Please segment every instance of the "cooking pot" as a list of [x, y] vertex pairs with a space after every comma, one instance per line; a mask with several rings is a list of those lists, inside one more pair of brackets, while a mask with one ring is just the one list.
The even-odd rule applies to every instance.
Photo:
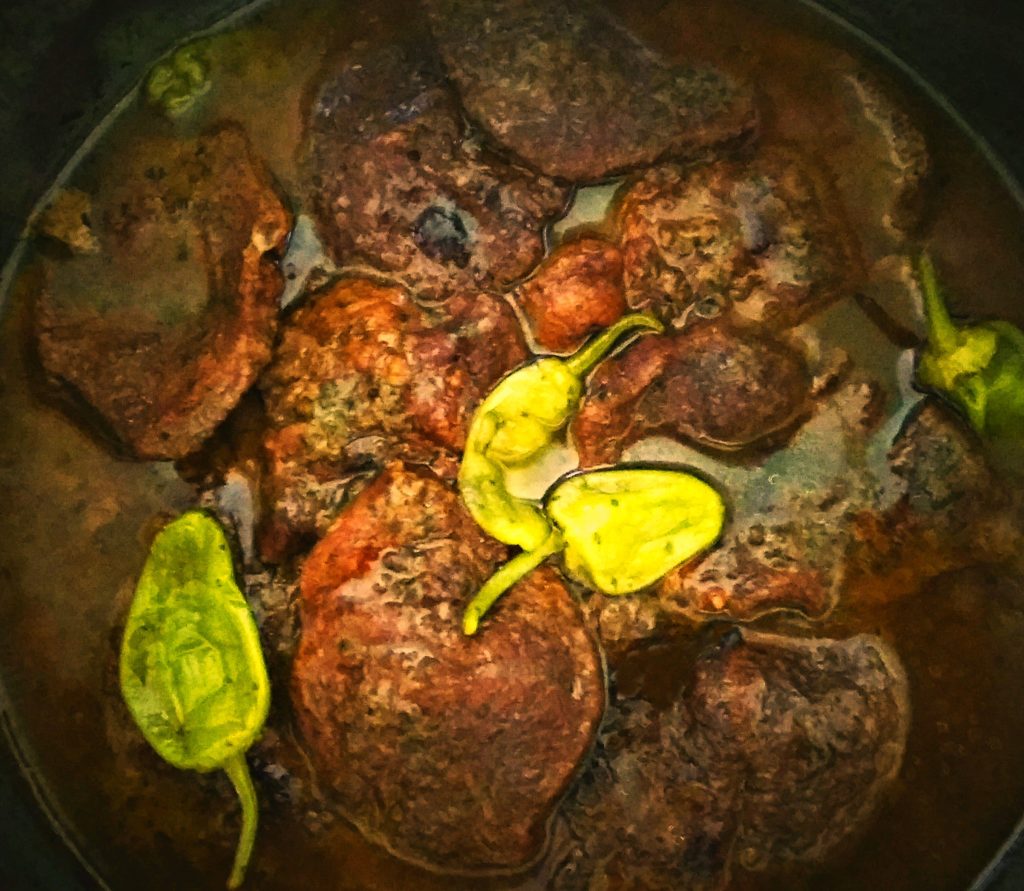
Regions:
[[[7, 0], [0, 14], [3, 54], [0, 90], [0, 257], [10, 255], [30, 208], [100, 118], [110, 110], [155, 59], [183, 35], [216, 22], [244, 5], [234, 0]], [[982, 0], [968, 5], [954, 0], [823, 0], [817, 11], [852, 29], [905, 73], [934, 89], [934, 99], [979, 136], [991, 160], [1020, 199], [1024, 172], [1024, 56], [1019, 49], [1024, 33], [1024, 5], [1018, 0]], [[7, 889], [91, 889], [99, 883], [47, 815], [46, 805], [34, 793], [31, 773], [23, 769], [6, 713], [0, 711], [5, 733], [0, 734], [0, 887]], [[1024, 821], [973, 886], [992, 891], [1024, 888]]]

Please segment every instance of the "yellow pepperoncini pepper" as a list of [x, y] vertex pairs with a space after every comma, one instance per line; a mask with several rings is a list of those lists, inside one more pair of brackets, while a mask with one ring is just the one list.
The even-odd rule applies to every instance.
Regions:
[[725, 505], [719, 493], [702, 479], [677, 469], [619, 467], [569, 475], [550, 491], [546, 504], [551, 530], [535, 550], [525, 551], [500, 568], [482, 587], [464, 612], [463, 629], [468, 636], [475, 633], [482, 617], [503, 593], [550, 555], [563, 551], [567, 571], [588, 586], [609, 595], [629, 594], [654, 583], [674, 567], [695, 557], [718, 541], [725, 521]]

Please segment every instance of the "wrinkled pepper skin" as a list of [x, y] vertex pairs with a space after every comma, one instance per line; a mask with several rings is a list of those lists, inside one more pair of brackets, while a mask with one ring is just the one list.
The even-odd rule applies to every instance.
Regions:
[[470, 635], [476, 633], [481, 618], [504, 592], [549, 556], [563, 551], [567, 571], [586, 586], [609, 595], [628, 594], [649, 586], [678, 565], [695, 557], [717, 543], [727, 518], [725, 504], [719, 492], [700, 478], [679, 470], [649, 468], [621, 467], [570, 474], [552, 487], [544, 504], [552, 529], [537, 549], [523, 552], [501, 567], [483, 586], [464, 612], [463, 631]]
[[924, 254], [919, 260], [919, 277], [923, 295], [927, 321], [928, 341], [918, 360], [917, 381], [922, 387], [936, 391], [951, 401], [961, 410], [977, 433], [990, 438], [1024, 440], [1024, 332], [1006, 321], [992, 321], [966, 326], [957, 326], [949, 316], [931, 259]]
[[578, 409], [586, 375], [615, 345], [623, 335], [639, 330], [661, 331], [662, 325], [649, 314], [632, 314], [621, 319], [591, 340], [575, 354], [567, 358], [544, 357], [513, 372], [500, 381], [478, 408], [471, 422], [459, 475], [460, 494], [470, 513], [482, 528], [498, 540], [531, 551], [541, 546], [551, 533], [550, 524], [538, 503], [514, 497], [507, 491], [506, 470], [528, 466], [550, 446]]
[[536, 548], [545, 540], [550, 532], [550, 526], [543, 512], [536, 503], [513, 496], [507, 490], [504, 465], [491, 457], [488, 447], [498, 429], [498, 420], [489, 413], [481, 415], [479, 411], [471, 426], [468, 442], [460, 467], [458, 481], [462, 499], [473, 518], [488, 534], [502, 542], [529, 550]]
[[237, 583], [226, 537], [215, 519], [199, 511], [189, 511], [165, 527], [155, 539], [137, 585], [124, 632], [119, 665], [122, 695], [143, 735], [158, 754], [175, 767], [203, 772], [224, 769], [241, 800], [243, 822], [228, 888], [240, 886], [254, 845], [258, 817], [256, 796], [244, 754], [260, 734], [269, 709], [270, 687], [256, 624]]
[[155, 65], [146, 80], [144, 87], [146, 102], [171, 117], [181, 114], [193, 106], [197, 99], [208, 91], [211, 85], [208, 67], [197, 46], [191, 44], [178, 49], [169, 57]]

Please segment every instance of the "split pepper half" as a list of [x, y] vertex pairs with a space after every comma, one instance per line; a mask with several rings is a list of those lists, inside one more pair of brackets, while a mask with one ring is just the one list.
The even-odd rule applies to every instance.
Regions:
[[628, 594], [649, 586], [679, 564], [688, 561], [713, 545], [721, 535], [726, 513], [721, 495], [711, 486], [694, 475], [678, 470], [623, 466], [568, 475], [551, 489], [546, 500], [547, 512], [554, 526], [538, 548], [518, 554], [487, 580], [467, 607], [463, 619], [463, 631], [469, 635], [476, 633], [480, 619], [504, 592], [549, 556], [562, 552], [567, 572], [583, 584], [609, 595]]

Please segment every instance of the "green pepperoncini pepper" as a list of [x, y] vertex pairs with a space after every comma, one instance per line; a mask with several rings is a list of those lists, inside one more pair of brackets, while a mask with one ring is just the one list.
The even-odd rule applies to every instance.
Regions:
[[990, 437], [1018, 439], [1024, 438], [1024, 332], [1006, 321], [990, 321], [968, 326], [957, 326], [951, 319], [942, 296], [933, 264], [927, 255], [922, 255], [919, 262], [919, 274], [927, 320], [928, 341], [917, 365], [917, 378], [920, 383], [943, 394], [961, 409], [977, 432]]
[[544, 541], [534, 551], [526, 551], [505, 564], [485, 583], [464, 612], [463, 629], [466, 634], [476, 633], [480, 619], [502, 594], [546, 558], [563, 550], [567, 571], [588, 586], [609, 595], [628, 594], [654, 583], [673, 568], [711, 547], [720, 536], [725, 520], [725, 505], [718, 491], [697, 477], [679, 470], [622, 467], [571, 474], [553, 487], [545, 504], [553, 527]]
[[155, 539], [137, 585], [125, 629], [120, 656], [120, 688], [131, 713], [149, 744], [173, 766], [203, 772], [225, 769], [241, 801], [243, 823], [228, 886], [235, 889], [242, 883], [255, 839], [259, 808], [244, 754], [261, 732], [269, 707], [269, 683], [256, 625], [236, 581], [228, 544], [219, 523], [200, 511], [189, 511], [165, 527]]
[[196, 44], [190, 44], [180, 48], [168, 57], [154, 66], [146, 80], [144, 88], [147, 102], [172, 117], [188, 110], [196, 100], [210, 89], [211, 83], [207, 64]]
[[551, 535], [551, 526], [538, 503], [510, 495], [506, 482], [506, 471], [530, 465], [547, 449], [578, 408], [586, 375], [615, 345], [623, 335], [638, 330], [662, 331], [662, 325], [650, 314], [632, 314], [624, 317], [601, 333], [568, 358], [544, 357], [515, 371], [500, 381], [477, 409], [471, 423], [459, 473], [459, 489], [464, 502], [477, 523], [492, 536], [503, 542], [531, 551], [538, 549]]

